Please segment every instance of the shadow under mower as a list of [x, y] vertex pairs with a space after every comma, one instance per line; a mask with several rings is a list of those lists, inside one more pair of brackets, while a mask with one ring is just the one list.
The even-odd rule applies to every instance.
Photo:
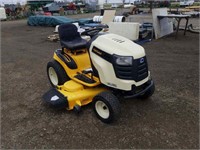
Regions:
[[126, 98], [136, 98], [134, 97], [145, 99], [151, 96], [154, 92], [155, 87], [153, 81], [150, 76], [150, 72], [148, 70], [147, 60], [145, 54], [144, 48], [128, 39], [118, 35], [109, 33], [99, 33], [103, 28], [96, 28], [84, 31], [81, 35], [86, 35], [92, 38], [88, 41], [82, 39], [75, 25], [71, 24], [65, 24], [59, 26], [58, 30], [62, 49], [55, 50], [53, 57], [53, 61], [50, 61], [47, 65], [47, 74], [50, 82], [53, 87], [43, 97], [46, 102], [55, 107], [60, 108], [65, 108], [69, 110], [75, 110], [79, 112], [82, 106], [92, 102], [94, 111], [97, 117], [104, 123], [110, 123], [117, 119], [120, 113], [120, 104], [118, 98], [122, 96]]

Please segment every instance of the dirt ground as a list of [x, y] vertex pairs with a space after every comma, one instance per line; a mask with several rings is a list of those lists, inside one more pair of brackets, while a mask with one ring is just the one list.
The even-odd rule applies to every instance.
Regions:
[[[59, 42], [49, 42], [46, 37], [53, 33], [54, 27], [34, 27], [26, 25], [26, 20], [1, 22], [1, 123], [1, 149], [102, 149], [199, 149], [199, 35], [188, 32], [183, 37], [183, 31], [180, 31], [176, 40], [174, 33], [161, 39], [150, 42], [143, 45], [145, 49], [151, 74], [156, 84], [156, 90], [154, 94], [150, 99], [143, 101], [136, 99], [121, 100], [121, 115], [118, 121], [112, 124], [105, 124], [98, 120], [93, 112], [91, 105], [84, 106], [81, 114], [78, 117], [73, 111], [59, 110], [54, 110], [43, 103], [42, 95], [51, 87], [47, 78], [46, 69], [46, 65], [52, 58], [54, 50], [60, 48]], [[150, 17], [142, 16], [137, 16], [130, 16], [134, 19], [143, 22]], [[198, 25], [198, 19], [191, 19], [190, 22]], [[87, 15], [78, 17], [91, 17]]]

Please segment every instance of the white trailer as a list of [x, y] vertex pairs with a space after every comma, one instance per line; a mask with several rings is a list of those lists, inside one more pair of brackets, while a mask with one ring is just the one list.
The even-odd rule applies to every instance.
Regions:
[[123, 4], [123, 0], [106, 0], [106, 3], [111, 4], [112, 4], [113, 9], [114, 8], [117, 7], [122, 4]]
[[106, 3], [113, 4], [122, 4], [123, 2], [123, 0], [105, 0], [108, 2]]
[[7, 19], [5, 9], [6, 8], [0, 7], [0, 20], [6, 20]]
[[136, 1], [140, 1], [138, 0], [125, 0], [125, 4], [129, 4], [133, 3], [133, 5]]

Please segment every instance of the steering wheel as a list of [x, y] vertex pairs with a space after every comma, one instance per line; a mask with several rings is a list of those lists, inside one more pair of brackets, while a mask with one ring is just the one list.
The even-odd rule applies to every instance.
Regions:
[[89, 29], [81, 33], [81, 35], [84, 35], [92, 37], [98, 34], [103, 28], [97, 27], [99, 28], [95, 28]]

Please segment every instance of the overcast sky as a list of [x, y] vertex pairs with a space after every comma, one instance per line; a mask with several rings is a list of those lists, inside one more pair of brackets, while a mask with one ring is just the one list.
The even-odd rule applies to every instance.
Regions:
[[[0, 4], [2, 5], [3, 4], [14, 4], [18, 3], [25, 4], [26, 2], [26, 0], [0, 0]], [[64, 1], [62, 0], [53, 0], [56, 1]]]
[[0, 4], [15, 4], [19, 2], [20, 3], [25, 3], [27, 1], [25, 0], [0, 0]]

